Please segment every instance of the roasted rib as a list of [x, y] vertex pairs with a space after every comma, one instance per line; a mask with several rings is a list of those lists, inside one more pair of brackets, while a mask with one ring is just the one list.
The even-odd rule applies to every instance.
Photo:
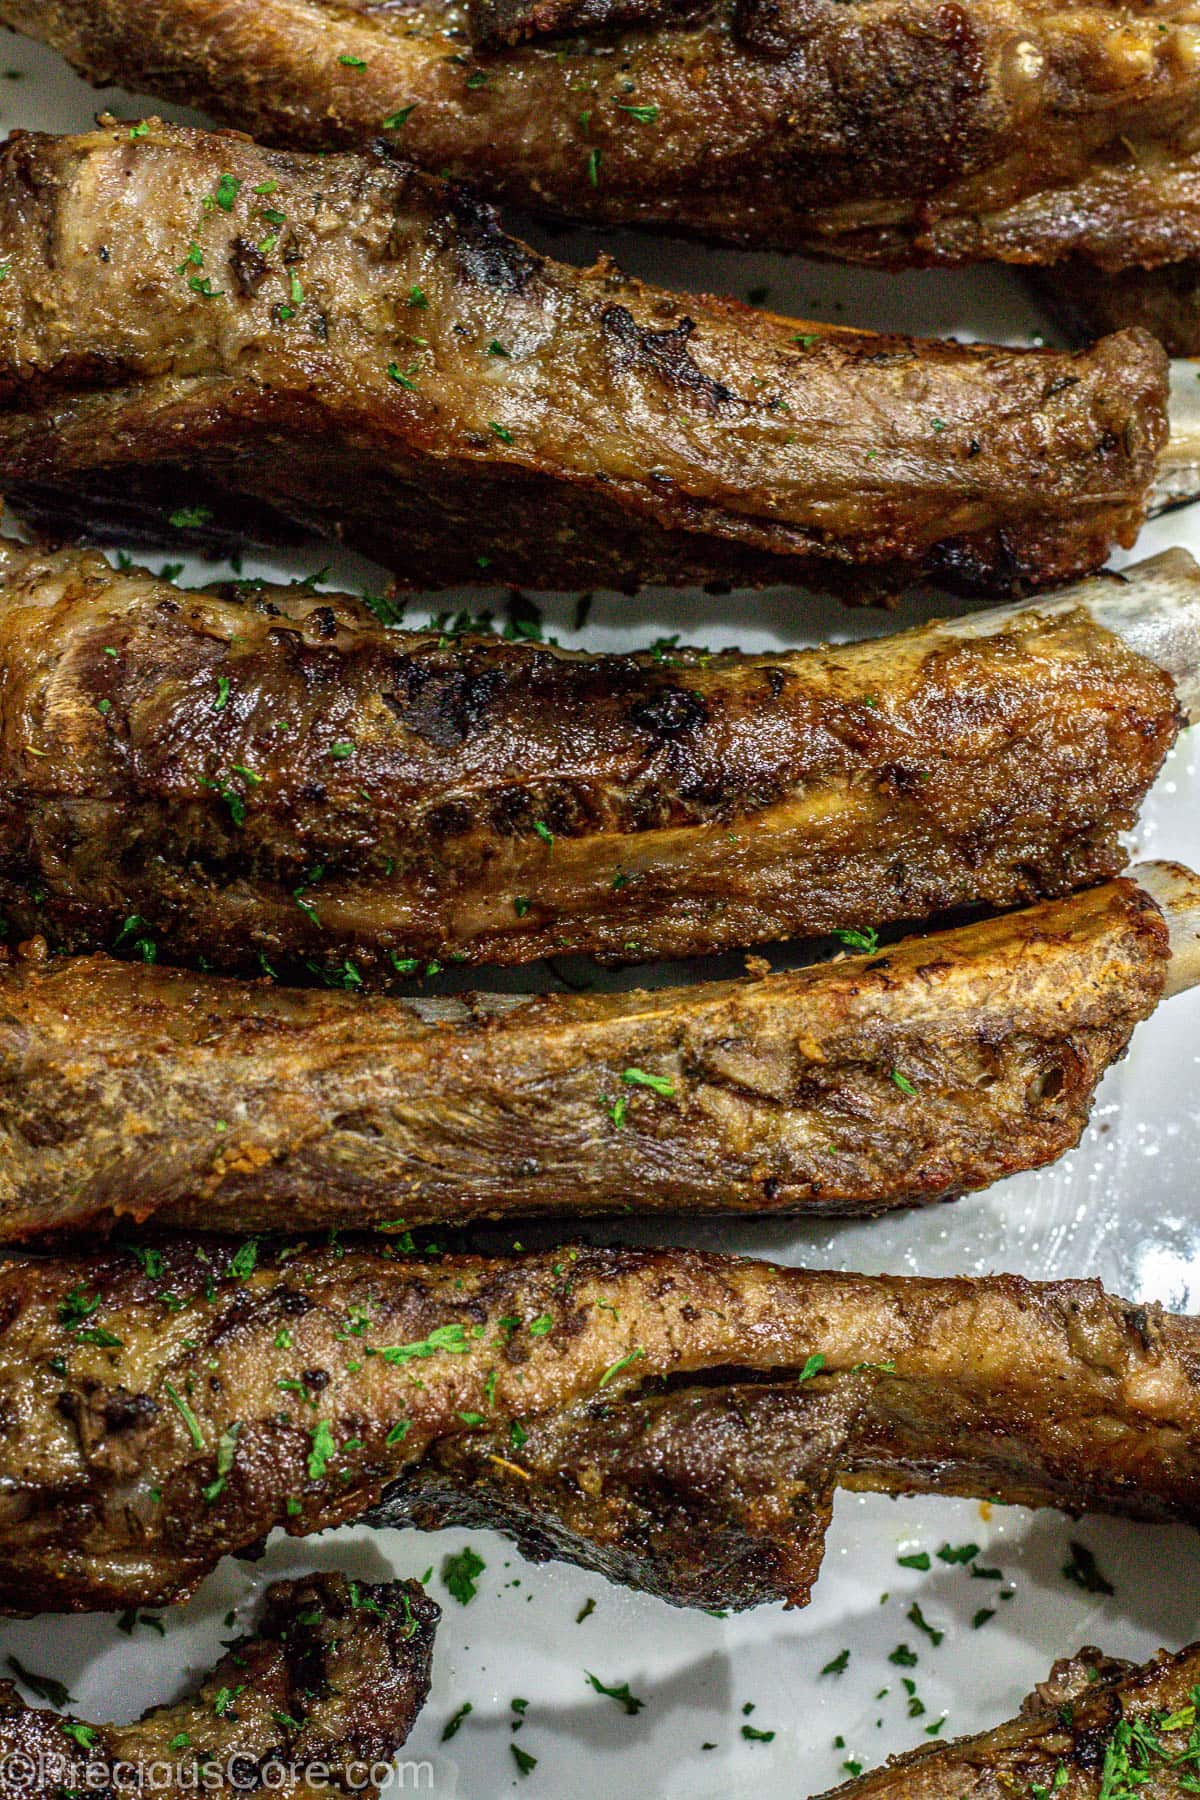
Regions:
[[62, 139], [15, 133], [0, 156], [0, 486], [26, 518], [81, 530], [179, 535], [196, 545], [311, 528], [343, 538], [419, 586], [485, 581], [561, 587], [711, 580], [817, 580], [872, 593], [928, 576], [984, 591], [1054, 583], [1097, 567], [1140, 527], [1167, 435], [1165, 358], [1146, 334], [1121, 334], [1077, 355], [892, 338], [774, 318], [728, 302], [676, 297], [626, 279], [608, 262], [580, 274], [506, 237], [466, 190], [421, 176], [388, 152], [325, 158], [271, 153], [242, 140], [147, 123]]
[[0, 545], [0, 905], [12, 942], [37, 934], [72, 950], [155, 944], [164, 958], [260, 970], [304, 962], [349, 981], [450, 959], [514, 964], [567, 949], [630, 961], [933, 915], [969, 903], [1010, 906], [1102, 881], [1125, 862], [1118, 834], [1129, 828], [1183, 717], [1200, 711], [1200, 574], [1181, 551], [1141, 565], [1126, 578], [1099, 577], [1029, 610], [993, 613], [842, 648], [760, 655], [587, 656], [493, 638], [449, 640], [381, 628], [356, 601], [253, 585], [187, 594], [138, 570], [117, 573], [98, 555], [44, 553]]
[[1143, 1800], [1181, 1800], [1200, 1783], [1200, 1733], [1196, 1703], [1200, 1685], [1200, 1643], [1171, 1656], [1164, 1651], [1141, 1667], [1106, 1657], [1091, 1647], [1054, 1666], [1049, 1679], [1025, 1701], [1020, 1718], [973, 1738], [925, 1746], [831, 1792], [824, 1800], [949, 1800], [1122, 1800], [1135, 1794]]
[[681, 1604], [741, 1607], [776, 1598], [804, 1604], [817, 1574], [835, 1487], [967, 1495], [1165, 1521], [1200, 1521], [1200, 1322], [1107, 1297], [1097, 1283], [896, 1279], [798, 1270], [685, 1251], [563, 1249], [493, 1261], [464, 1255], [431, 1262], [339, 1245], [318, 1249], [178, 1238], [52, 1260], [15, 1255], [0, 1262], [0, 1608], [17, 1613], [166, 1603], [190, 1593], [221, 1556], [256, 1542], [276, 1524], [299, 1536], [345, 1522], [499, 1525], [533, 1557], [563, 1556]]
[[422, 1018], [411, 1004], [317, 991], [288, 991], [103, 959], [0, 966], [0, 1239], [127, 1215], [198, 1229], [278, 1229], [465, 1222], [475, 1216], [685, 1210], [864, 1214], [948, 1197], [1052, 1160], [1079, 1139], [1098, 1079], [1163, 992], [1200, 980], [1200, 879], [1162, 863], [1135, 872], [1155, 896], [1128, 880], [994, 920], [790, 974], [630, 994], [431, 1002]]
[[1200, 167], [1193, 143], [1200, 91], [1195, 9], [1172, 0], [1149, 11], [1111, 1], [1054, 8], [983, 0], [949, 12], [932, 0], [841, 5], [755, 0], [477, 0], [464, 6], [333, 0], [0, 0], [0, 18], [55, 45], [91, 78], [194, 103], [268, 140], [314, 149], [360, 145], [383, 133], [432, 171], [446, 169], [530, 206], [596, 222], [654, 224], [752, 245], [894, 264], [993, 258], [1048, 263], [1077, 250], [1108, 267], [1176, 259], [1200, 249]]
[[380, 1791], [371, 1773], [390, 1763], [407, 1738], [428, 1694], [433, 1640], [440, 1610], [415, 1582], [369, 1583], [328, 1574], [277, 1584], [267, 1591], [261, 1623], [255, 1635], [237, 1639], [189, 1697], [154, 1708], [129, 1725], [93, 1724], [25, 1705], [12, 1682], [0, 1680], [0, 1764], [6, 1793], [34, 1800], [62, 1800], [63, 1795], [259, 1791], [298, 1796], [350, 1792], [371, 1798]]

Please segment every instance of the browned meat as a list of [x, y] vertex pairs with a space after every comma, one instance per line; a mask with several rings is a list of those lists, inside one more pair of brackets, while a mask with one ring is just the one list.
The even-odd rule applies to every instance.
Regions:
[[1088, 339], [1096, 332], [1139, 326], [1153, 333], [1173, 356], [1192, 357], [1200, 355], [1200, 262], [1183, 261], [1152, 268], [1132, 268], [1110, 275], [1101, 274], [1081, 259], [1073, 259], [1037, 281], [1034, 290], [1072, 337]]
[[[1200, 251], [1200, 165], [1194, 143], [1200, 84], [1195, 8], [1173, 0], [1150, 10], [1117, 2], [978, 0], [968, 7], [931, 0], [723, 0], [693, 9], [686, 0], [478, 0], [476, 7], [390, 0], [0, 0], [0, 18], [55, 45], [91, 77], [198, 104], [267, 140], [312, 149], [363, 145], [381, 132], [432, 171], [446, 169], [529, 206], [595, 222], [667, 225], [739, 243], [898, 264], [992, 257], [1045, 264], [1076, 250], [1109, 267], [1174, 259]], [[472, 47], [531, 35], [539, 41], [497, 51]]]
[[359, 1583], [334, 1575], [318, 1575], [270, 1587], [257, 1634], [238, 1639], [187, 1698], [154, 1708], [131, 1725], [95, 1725], [25, 1705], [11, 1681], [0, 1681], [0, 1763], [7, 1793], [33, 1800], [62, 1800], [63, 1795], [176, 1794], [265, 1791], [289, 1796], [352, 1792], [370, 1798], [380, 1791], [372, 1772], [388, 1766], [408, 1736], [428, 1694], [433, 1637], [440, 1610], [415, 1582]]
[[[195, 1228], [294, 1229], [372, 1224], [402, 1216], [409, 1225], [526, 1213], [633, 1213], [663, 1208], [862, 1214], [947, 1197], [1054, 1159], [1080, 1137], [1098, 1079], [1164, 990], [1168, 934], [1157, 905], [1129, 880], [1003, 918], [790, 974], [642, 993], [438, 1006], [441, 1022], [424, 1023], [407, 1003], [316, 991], [290, 992], [102, 959], [0, 968], [0, 1237], [19, 1237], [122, 1213]], [[1200, 879], [1178, 877], [1195, 932]]]
[[1125, 862], [1120, 842], [1175, 736], [1180, 712], [1200, 702], [1200, 576], [1181, 552], [1140, 566], [1128, 580], [1098, 579], [1035, 610], [929, 628], [848, 647], [762, 656], [579, 656], [493, 638], [450, 641], [380, 628], [359, 603], [293, 588], [188, 595], [137, 570], [117, 575], [100, 556], [32, 552], [0, 546], [0, 904], [13, 940], [39, 933], [73, 950], [159, 943], [165, 957], [260, 969], [304, 960], [346, 980], [447, 959], [514, 964], [566, 949], [634, 961], [929, 915], [970, 902], [1006, 907], [1103, 880]]
[[222, 1554], [253, 1544], [276, 1524], [299, 1536], [365, 1515], [371, 1523], [492, 1522], [512, 1532], [528, 1555], [568, 1557], [679, 1603], [739, 1607], [774, 1598], [805, 1603], [817, 1574], [835, 1487], [964, 1495], [1200, 1523], [1200, 1322], [1107, 1297], [1097, 1283], [898, 1279], [806, 1271], [685, 1251], [562, 1249], [499, 1260], [460, 1255], [432, 1261], [339, 1245], [317, 1249], [178, 1239], [55, 1259], [13, 1255], [0, 1263], [0, 1609], [19, 1612], [165, 1603], [189, 1593]]
[[150, 122], [62, 140], [17, 133], [0, 157], [0, 485], [30, 518], [211, 540], [223, 531], [270, 537], [298, 523], [343, 538], [418, 585], [488, 581], [559, 587], [723, 579], [825, 579], [873, 592], [926, 575], [985, 590], [1048, 584], [1101, 565], [1114, 542], [1133, 541], [1167, 436], [1165, 357], [1149, 336], [1124, 333], [1078, 355], [887, 338], [773, 318], [729, 302], [675, 297], [628, 280], [606, 262], [581, 275], [506, 237], [466, 190], [418, 175], [391, 154], [310, 158]]
[[836, 1800], [1027, 1800], [1122, 1800], [1135, 1794], [1142, 1800], [1179, 1800], [1196, 1789], [1200, 1744], [1195, 1701], [1200, 1682], [1199, 1643], [1171, 1656], [1164, 1652], [1140, 1667], [1115, 1661], [1090, 1648], [1054, 1668], [1050, 1682], [1026, 1701], [1020, 1718], [980, 1736], [922, 1748], [836, 1790]]

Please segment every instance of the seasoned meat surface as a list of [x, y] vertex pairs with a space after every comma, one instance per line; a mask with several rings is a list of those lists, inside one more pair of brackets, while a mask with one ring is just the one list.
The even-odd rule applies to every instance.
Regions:
[[406, 1740], [429, 1691], [433, 1637], [440, 1610], [415, 1582], [352, 1582], [339, 1575], [323, 1574], [271, 1586], [256, 1634], [233, 1640], [222, 1658], [187, 1698], [153, 1708], [131, 1725], [94, 1724], [26, 1705], [11, 1681], [0, 1681], [0, 1767], [15, 1784], [6, 1791], [36, 1800], [61, 1800], [65, 1794], [182, 1794], [265, 1791], [287, 1795], [351, 1792], [371, 1798], [380, 1792], [370, 1773], [389, 1763]]
[[441, 1003], [434, 1023], [404, 1002], [313, 990], [294, 992], [104, 959], [0, 965], [0, 1237], [17, 1237], [126, 1214], [194, 1228], [295, 1229], [376, 1224], [402, 1215], [409, 1225], [526, 1213], [618, 1213], [679, 1209], [864, 1213], [947, 1197], [1054, 1159], [1079, 1138], [1098, 1079], [1163, 991], [1169, 936], [1157, 906], [1129, 880], [1016, 914], [789, 974], [629, 994]]
[[299, 1536], [366, 1515], [374, 1523], [492, 1522], [512, 1532], [527, 1554], [565, 1556], [679, 1603], [738, 1607], [778, 1598], [803, 1604], [817, 1575], [834, 1487], [968, 1495], [1160, 1520], [1200, 1520], [1200, 1324], [1106, 1296], [1097, 1283], [894, 1279], [800, 1270], [685, 1251], [566, 1248], [504, 1259], [420, 1257], [401, 1236], [389, 1251], [176, 1238], [51, 1258], [14, 1255], [0, 1263], [0, 1608], [16, 1612], [166, 1603], [189, 1593], [223, 1554], [256, 1543], [276, 1524]]
[[597, 222], [667, 226], [743, 244], [889, 263], [956, 262], [981, 257], [1047, 264], [1075, 250], [1110, 268], [1175, 259], [1200, 250], [1200, 168], [1193, 143], [1199, 91], [1195, 7], [1173, 0], [1155, 7], [978, 0], [968, 8], [935, 0], [699, 0], [477, 0], [470, 6], [335, 0], [0, 0], [0, 18], [55, 45], [90, 77], [196, 104], [268, 141], [311, 149], [358, 147], [381, 133], [432, 171], [448, 170], [532, 208]]
[[1011, 906], [1104, 880], [1125, 863], [1120, 843], [1175, 736], [1180, 715], [1172, 679], [1080, 610], [1008, 616], [984, 633], [932, 627], [853, 646], [766, 655], [581, 656], [495, 638], [451, 640], [381, 628], [356, 601], [247, 584], [215, 594], [185, 593], [138, 570], [116, 574], [101, 557], [0, 546], [0, 904], [12, 942], [38, 934], [69, 950], [154, 944], [163, 958], [279, 972], [306, 962], [341, 980], [424, 970], [431, 961], [518, 963], [566, 950], [636, 961], [928, 916], [970, 903]]
[[1194, 1698], [1200, 1685], [1200, 1644], [1173, 1655], [1163, 1652], [1140, 1667], [1115, 1661], [1090, 1648], [1055, 1666], [1050, 1681], [1027, 1700], [1018, 1719], [977, 1736], [921, 1748], [890, 1760], [887, 1766], [837, 1787], [825, 1800], [950, 1800], [1004, 1800], [1008, 1796], [1061, 1796], [1063, 1800], [1106, 1800], [1136, 1793], [1140, 1800], [1179, 1800], [1194, 1789], [1200, 1753]]
[[34, 521], [207, 541], [307, 529], [342, 538], [419, 586], [505, 581], [554, 588], [720, 579], [829, 581], [873, 594], [925, 575], [984, 591], [1050, 584], [1101, 565], [1114, 543], [1133, 542], [1167, 434], [1165, 356], [1149, 336], [1123, 333], [1078, 354], [916, 341], [778, 319], [731, 302], [674, 296], [630, 281], [606, 261], [581, 274], [510, 240], [467, 190], [420, 175], [387, 150], [324, 158], [264, 151], [245, 141], [146, 122], [64, 139], [16, 133], [0, 155], [0, 229], [9, 273], [0, 285], [0, 487]]

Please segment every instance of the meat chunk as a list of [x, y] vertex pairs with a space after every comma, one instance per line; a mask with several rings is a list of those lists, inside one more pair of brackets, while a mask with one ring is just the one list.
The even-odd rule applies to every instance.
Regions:
[[[327, 158], [271, 153], [244, 141], [146, 122], [61, 140], [16, 133], [0, 157], [0, 231], [8, 272], [0, 287], [0, 486], [28, 519], [83, 530], [182, 536], [195, 545], [314, 529], [345, 540], [419, 586], [505, 581], [541, 587], [627, 587], [646, 582], [809, 580], [877, 594], [926, 576], [985, 591], [1048, 585], [1097, 567], [1141, 525], [1167, 434], [1165, 356], [1145, 333], [1118, 334], [1077, 355], [892, 338], [774, 318], [728, 302], [674, 296], [628, 280], [606, 261], [580, 274], [511, 240], [467, 190], [419, 175], [387, 151]], [[271, 262], [265, 280], [246, 260], [247, 241]]]
[[765, 655], [578, 656], [527, 643], [396, 633], [342, 597], [260, 587], [187, 594], [138, 570], [116, 574], [99, 555], [46, 554], [0, 546], [0, 655], [7, 699], [0, 717], [0, 905], [13, 943], [40, 933], [63, 949], [154, 948], [162, 959], [283, 973], [308, 965], [335, 981], [420, 972], [436, 961], [519, 963], [564, 950], [634, 961], [919, 918], [971, 903], [1008, 907], [1098, 882], [1124, 865], [1121, 843], [1186, 714], [1200, 709], [1200, 578], [1181, 552], [1025, 611], [932, 627], [851, 646]]
[[[1051, 1160], [1079, 1139], [1098, 1079], [1164, 990], [1169, 932], [1157, 905], [1130, 880], [1019, 913], [786, 975], [629, 994], [436, 1003], [432, 1022], [403, 1002], [316, 991], [293, 992], [102, 959], [0, 968], [0, 1239], [130, 1215], [193, 1228], [296, 1229], [381, 1224], [402, 1214], [408, 1225], [520, 1214], [641, 1213], [664, 1209], [861, 1214], [945, 1198]], [[1178, 877], [1195, 913], [1200, 880]]]
[[1113, 1660], [1090, 1648], [1054, 1668], [1050, 1683], [1026, 1702], [1020, 1718], [976, 1737], [923, 1747], [835, 1790], [829, 1800], [997, 1800], [1000, 1795], [1055, 1796], [1057, 1800], [1095, 1800], [1099, 1796], [1137, 1793], [1149, 1800], [1171, 1800], [1191, 1790], [1200, 1753], [1195, 1702], [1200, 1680], [1200, 1644], [1171, 1655], [1164, 1652], [1139, 1667]]
[[1107, 268], [1175, 260], [1200, 251], [1200, 166], [1194, 144], [1200, 80], [1193, 12], [1176, 0], [1148, 9], [1111, 0], [1045, 6], [1030, 0], [854, 0], [709, 0], [479, 0], [473, 5], [332, 0], [0, 0], [0, 19], [55, 45], [92, 79], [195, 104], [267, 141], [310, 149], [360, 147], [381, 133], [430, 170], [451, 172], [525, 206], [600, 223], [657, 225], [743, 244], [896, 265], [990, 258], [1050, 264], [1075, 250]]
[[152, 1770], [149, 1791], [167, 1795], [214, 1791], [259, 1791], [298, 1796], [345, 1791], [372, 1797], [380, 1791], [372, 1773], [389, 1764], [406, 1740], [429, 1692], [433, 1637], [440, 1610], [415, 1582], [369, 1583], [326, 1573], [270, 1587], [257, 1633], [236, 1639], [188, 1697], [152, 1709], [129, 1725], [91, 1724], [25, 1705], [11, 1681], [0, 1681], [0, 1764], [7, 1776], [31, 1771], [9, 1790], [37, 1800], [60, 1800], [65, 1793], [138, 1793]]
[[0, 1609], [17, 1612], [167, 1603], [190, 1592], [222, 1555], [256, 1542], [276, 1524], [299, 1536], [362, 1517], [375, 1524], [487, 1522], [508, 1530], [532, 1557], [564, 1556], [680, 1604], [743, 1607], [774, 1598], [804, 1604], [817, 1575], [835, 1487], [970, 1495], [1155, 1520], [1200, 1521], [1200, 1322], [1108, 1297], [1096, 1282], [1031, 1283], [1015, 1277], [929, 1280], [818, 1273], [687, 1251], [567, 1248], [500, 1259], [420, 1256], [403, 1241], [375, 1250], [173, 1238], [50, 1259], [15, 1254], [0, 1263]]

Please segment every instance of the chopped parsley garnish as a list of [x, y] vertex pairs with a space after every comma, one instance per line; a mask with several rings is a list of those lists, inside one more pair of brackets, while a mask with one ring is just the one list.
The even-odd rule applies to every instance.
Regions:
[[182, 1419], [195, 1448], [204, 1449], [204, 1440], [202, 1432], [193, 1410], [187, 1401], [170, 1382], [164, 1382], [165, 1392]]
[[473, 1712], [473, 1703], [467, 1701], [450, 1717], [443, 1729], [440, 1741], [446, 1742], [452, 1739], [457, 1733], [465, 1720]]
[[361, 70], [367, 67], [367, 62], [363, 59], [348, 53], [343, 53], [338, 58], [338, 62], [343, 66], [356, 70]]
[[226, 1488], [228, 1477], [234, 1466], [238, 1437], [242, 1428], [241, 1421], [235, 1421], [223, 1432], [218, 1444], [216, 1468], [216, 1479], [203, 1490], [203, 1497], [207, 1504], [212, 1504]]
[[413, 1360], [429, 1358], [440, 1351], [458, 1354], [467, 1353], [471, 1347], [466, 1341], [464, 1327], [458, 1322], [435, 1328], [426, 1339], [403, 1345], [388, 1347], [379, 1352], [385, 1362], [395, 1365]]
[[919, 1605], [915, 1601], [906, 1614], [909, 1621], [928, 1638], [935, 1647], [939, 1646], [944, 1639], [945, 1633], [929, 1624], [925, 1618]]
[[773, 1741], [776, 1734], [774, 1730], [761, 1730], [745, 1722], [741, 1727], [741, 1735], [746, 1741], [768, 1743]]
[[413, 103], [386, 117], [383, 122], [383, 130], [396, 130], [405, 125], [415, 109], [417, 103]]
[[844, 1648], [820, 1670], [821, 1676], [839, 1676], [843, 1674], [848, 1666], [850, 1655], [850, 1648]]
[[325, 1420], [319, 1420], [312, 1431], [311, 1446], [307, 1461], [307, 1468], [310, 1479], [319, 1480], [325, 1476], [329, 1460], [335, 1453], [336, 1445], [329, 1422]]
[[670, 1078], [646, 1072], [637, 1067], [630, 1067], [622, 1071], [621, 1080], [629, 1086], [649, 1089], [661, 1097], [674, 1097], [676, 1092], [674, 1084]]
[[603, 1388], [622, 1371], [636, 1360], [644, 1356], [645, 1352], [641, 1347], [635, 1347], [622, 1358], [608, 1367], [600, 1378], [599, 1387]]
[[231, 211], [244, 182], [230, 174], [223, 174], [218, 180], [214, 197], [219, 208], [227, 213]]
[[586, 1680], [596, 1692], [612, 1699], [619, 1704], [627, 1715], [634, 1716], [645, 1707], [646, 1702], [631, 1693], [628, 1681], [615, 1685], [606, 1685], [594, 1673], [584, 1670]]
[[512, 432], [502, 424], [496, 421], [489, 421], [489, 430], [497, 439], [507, 445], [511, 445], [514, 441]]
[[617, 103], [617, 109], [628, 114], [639, 123], [652, 124], [657, 122], [659, 115], [659, 108], [656, 104], [644, 105], [636, 105]]
[[826, 1361], [824, 1354], [818, 1352], [810, 1355], [807, 1359], [797, 1378], [797, 1384], [801, 1385], [812, 1379], [824, 1369]]
[[907, 1555], [901, 1555], [896, 1558], [899, 1566], [925, 1572], [929, 1571], [932, 1565], [930, 1556], [928, 1552], [919, 1552]]
[[520, 1772], [523, 1776], [529, 1774], [537, 1765], [538, 1759], [514, 1743], [510, 1743], [509, 1748]]
[[445, 1556], [442, 1566], [441, 1578], [451, 1596], [464, 1606], [474, 1599], [478, 1591], [477, 1578], [486, 1568], [486, 1562], [467, 1544], [459, 1553]]
[[890, 1078], [894, 1085], [904, 1094], [914, 1098], [917, 1090], [908, 1078], [898, 1069], [893, 1068], [890, 1073]]
[[878, 936], [873, 927], [864, 929], [846, 928], [838, 929], [832, 934], [850, 949], [863, 954], [872, 954], [878, 949]]

